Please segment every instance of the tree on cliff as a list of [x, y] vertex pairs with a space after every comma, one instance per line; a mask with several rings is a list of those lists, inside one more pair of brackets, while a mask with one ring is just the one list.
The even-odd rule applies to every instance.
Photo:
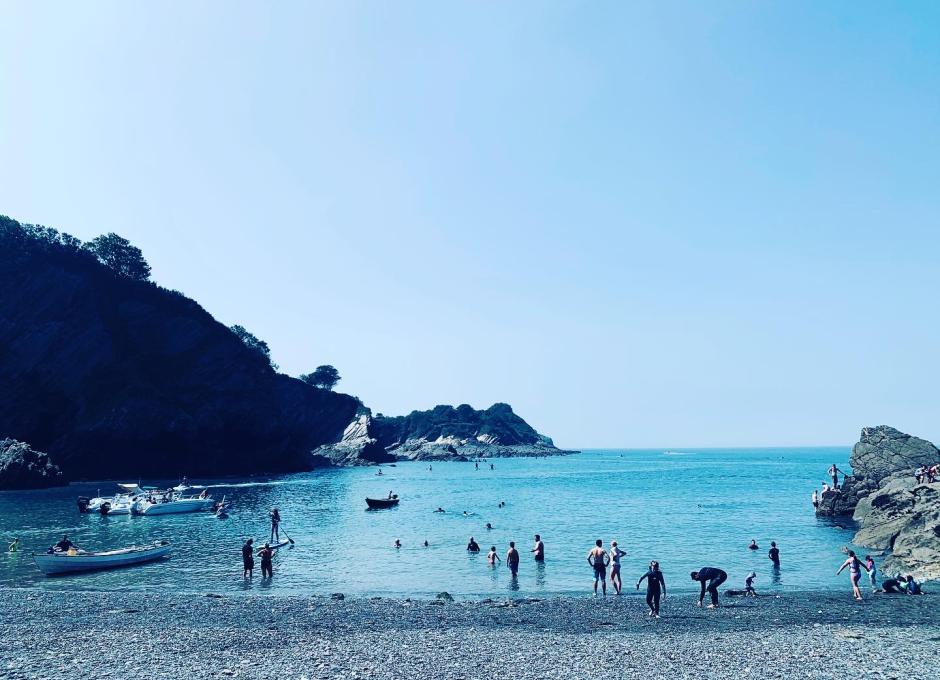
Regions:
[[141, 250], [119, 235], [114, 233], [109, 234], [99, 236], [84, 245], [86, 249], [93, 253], [102, 263], [121, 275], [137, 280], [149, 280], [151, 270], [143, 255]]
[[317, 367], [313, 373], [307, 374], [302, 374], [299, 378], [306, 383], [315, 387], [331, 390], [341, 379], [337, 369], [330, 365], [322, 365]]
[[278, 366], [271, 360], [269, 347], [265, 341], [261, 340], [242, 326], [240, 325], [234, 325], [229, 328], [246, 346], [262, 355], [266, 359], [273, 369], [277, 370]]

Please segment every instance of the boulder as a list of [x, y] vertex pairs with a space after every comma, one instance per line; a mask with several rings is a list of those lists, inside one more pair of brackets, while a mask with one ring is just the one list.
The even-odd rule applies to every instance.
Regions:
[[26, 443], [7, 438], [0, 441], [0, 488], [7, 489], [21, 489], [44, 488], [68, 484], [60, 468], [52, 462], [48, 454], [34, 450]]
[[895, 473], [902, 472], [911, 473], [921, 465], [932, 465], [940, 461], [940, 451], [931, 442], [903, 433], [892, 427], [883, 425], [875, 427], [867, 427], [862, 429], [860, 440], [854, 445], [850, 461], [854, 476], [879, 481]]

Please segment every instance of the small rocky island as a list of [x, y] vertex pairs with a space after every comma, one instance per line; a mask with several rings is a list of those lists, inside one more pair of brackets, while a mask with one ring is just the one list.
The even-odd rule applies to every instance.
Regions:
[[84, 478], [172, 478], [180, 475], [219, 476], [299, 472], [323, 465], [359, 465], [401, 459], [467, 459], [471, 457], [560, 453], [548, 438], [538, 433], [504, 403], [479, 412], [468, 406], [442, 406], [400, 417], [373, 416], [357, 397], [334, 391], [315, 382], [284, 375], [271, 360], [267, 345], [240, 326], [225, 327], [191, 298], [153, 283], [141, 251], [115, 233], [86, 242], [47, 227], [23, 224], [0, 214], [0, 441], [0, 489], [44, 487]]
[[933, 483], [918, 483], [914, 473], [919, 467], [940, 464], [940, 451], [930, 442], [901, 432], [889, 426], [865, 427], [850, 457], [853, 474], [847, 478], [840, 489], [827, 491], [821, 498], [817, 514], [825, 516], [851, 516], [858, 524], [859, 529], [852, 542], [859, 546], [890, 553], [882, 568], [884, 573], [906, 572], [926, 581], [940, 579], [940, 480]]

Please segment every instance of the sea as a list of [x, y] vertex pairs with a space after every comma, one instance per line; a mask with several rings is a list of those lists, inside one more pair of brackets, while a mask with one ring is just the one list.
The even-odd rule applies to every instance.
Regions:
[[[207, 512], [156, 516], [106, 516], [78, 513], [77, 496], [112, 495], [117, 481], [169, 487], [180, 480], [115, 480], [75, 483], [59, 489], [0, 492], [0, 540], [20, 539], [20, 551], [0, 555], [0, 587], [23, 589], [251, 594], [433, 597], [445, 591], [457, 598], [588, 594], [594, 578], [586, 558], [596, 539], [617, 541], [626, 554], [621, 563], [625, 592], [631, 591], [651, 560], [659, 560], [669, 591], [697, 590], [689, 572], [704, 566], [720, 567], [729, 573], [728, 587], [742, 587], [747, 573], [755, 571], [757, 592], [828, 589], [844, 585], [834, 575], [855, 530], [850, 520], [815, 518], [811, 501], [812, 490], [820, 488], [830, 463], [848, 471], [849, 447], [808, 448], [588, 450], [572, 455], [540, 458], [497, 458], [482, 462], [400, 462], [393, 466], [332, 469], [275, 477], [189, 481], [232, 504], [227, 520]], [[43, 576], [31, 556], [44, 551], [65, 534], [85, 550], [105, 550], [167, 538], [175, 545], [171, 557], [159, 562], [116, 570], [55, 577]], [[242, 578], [241, 545], [250, 536], [258, 547], [270, 538], [268, 512], [278, 507], [283, 531], [295, 544], [276, 553], [273, 580], [260, 579], [260, 561], [250, 582]], [[503, 559], [512, 540], [523, 557], [517, 579], [502, 563], [491, 568], [485, 555], [492, 545]], [[365, 497], [385, 497], [392, 491], [402, 499], [393, 509], [367, 510]], [[539, 565], [530, 554], [537, 533], [545, 544], [546, 560]], [[780, 548], [781, 566], [776, 570], [766, 555], [772, 540]], [[471, 535], [481, 545], [480, 554], [465, 551]], [[753, 538], [761, 549], [747, 549]]]

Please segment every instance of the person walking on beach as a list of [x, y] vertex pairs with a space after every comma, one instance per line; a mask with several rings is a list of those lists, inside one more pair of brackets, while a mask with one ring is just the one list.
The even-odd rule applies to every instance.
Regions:
[[754, 588], [753, 583], [757, 576], [755, 572], [751, 571], [747, 576], [745, 582], [745, 587], [744, 596], [756, 598], [757, 596], [756, 590]]
[[850, 550], [848, 553], [848, 557], [835, 574], [838, 575], [847, 567], [849, 568], [850, 578], [852, 585], [854, 599], [860, 601], [863, 599], [860, 591], [859, 584], [861, 576], [861, 569], [868, 571], [868, 567], [862, 564], [856, 556], [855, 552]]
[[506, 563], [511, 572], [513, 579], [517, 576], [519, 567], [520, 557], [518, 552], [515, 547], [515, 544], [512, 540], [509, 545], [510, 546], [506, 556]]
[[541, 539], [539, 533], [534, 536], [535, 543], [534, 548], [530, 552], [534, 553], [534, 560], [537, 562], [544, 562], [545, 558], [544, 551], [544, 545]]
[[248, 538], [242, 548], [243, 566], [243, 578], [251, 579], [253, 575], [254, 560], [253, 553], [253, 539]]
[[279, 542], [279, 525], [281, 520], [278, 508], [275, 506], [269, 514], [271, 521], [271, 531], [270, 540]]
[[492, 566], [495, 566], [497, 562], [501, 561], [497, 553], [496, 546], [491, 546], [490, 550], [487, 556], [488, 563]]
[[609, 553], [611, 568], [610, 580], [615, 590], [617, 595], [621, 594], [622, 587], [621, 570], [621, 559], [626, 553], [619, 548], [616, 540], [612, 540]]
[[19, 546], [19, 538], [15, 537], [8, 547], [8, 553], [17, 553]]
[[878, 591], [877, 576], [877, 569], [874, 560], [871, 555], [865, 555], [865, 565], [867, 568], [872, 592], [874, 593]]
[[598, 581], [602, 586], [603, 595], [606, 595], [606, 587], [607, 583], [606, 576], [606, 569], [610, 562], [610, 557], [607, 552], [603, 549], [603, 540], [597, 539], [593, 548], [589, 552], [587, 556], [588, 563], [592, 566], [594, 574], [593, 591], [595, 596], [597, 595]]
[[261, 560], [262, 579], [267, 578], [273, 578], [273, 558], [274, 552], [271, 548], [269, 543], [265, 543], [263, 548], [257, 553]]
[[659, 563], [655, 560], [650, 562], [649, 570], [639, 579], [636, 585], [638, 591], [643, 580], [647, 580], [647, 590], [646, 601], [649, 608], [649, 617], [659, 618], [660, 604], [660, 596], [665, 600], [666, 592], [666, 588], [663, 575], [659, 568]]
[[715, 608], [719, 607], [718, 587], [727, 580], [727, 573], [720, 569], [712, 567], [704, 567], [699, 570], [691, 573], [691, 579], [700, 582], [701, 588], [697, 606], [701, 607], [707, 590], [711, 597], [711, 603], [707, 608]]
[[776, 545], [775, 541], [771, 541], [771, 547], [768, 552], [768, 557], [771, 561], [774, 567], [775, 568], [779, 568], [780, 564], [779, 550]]

